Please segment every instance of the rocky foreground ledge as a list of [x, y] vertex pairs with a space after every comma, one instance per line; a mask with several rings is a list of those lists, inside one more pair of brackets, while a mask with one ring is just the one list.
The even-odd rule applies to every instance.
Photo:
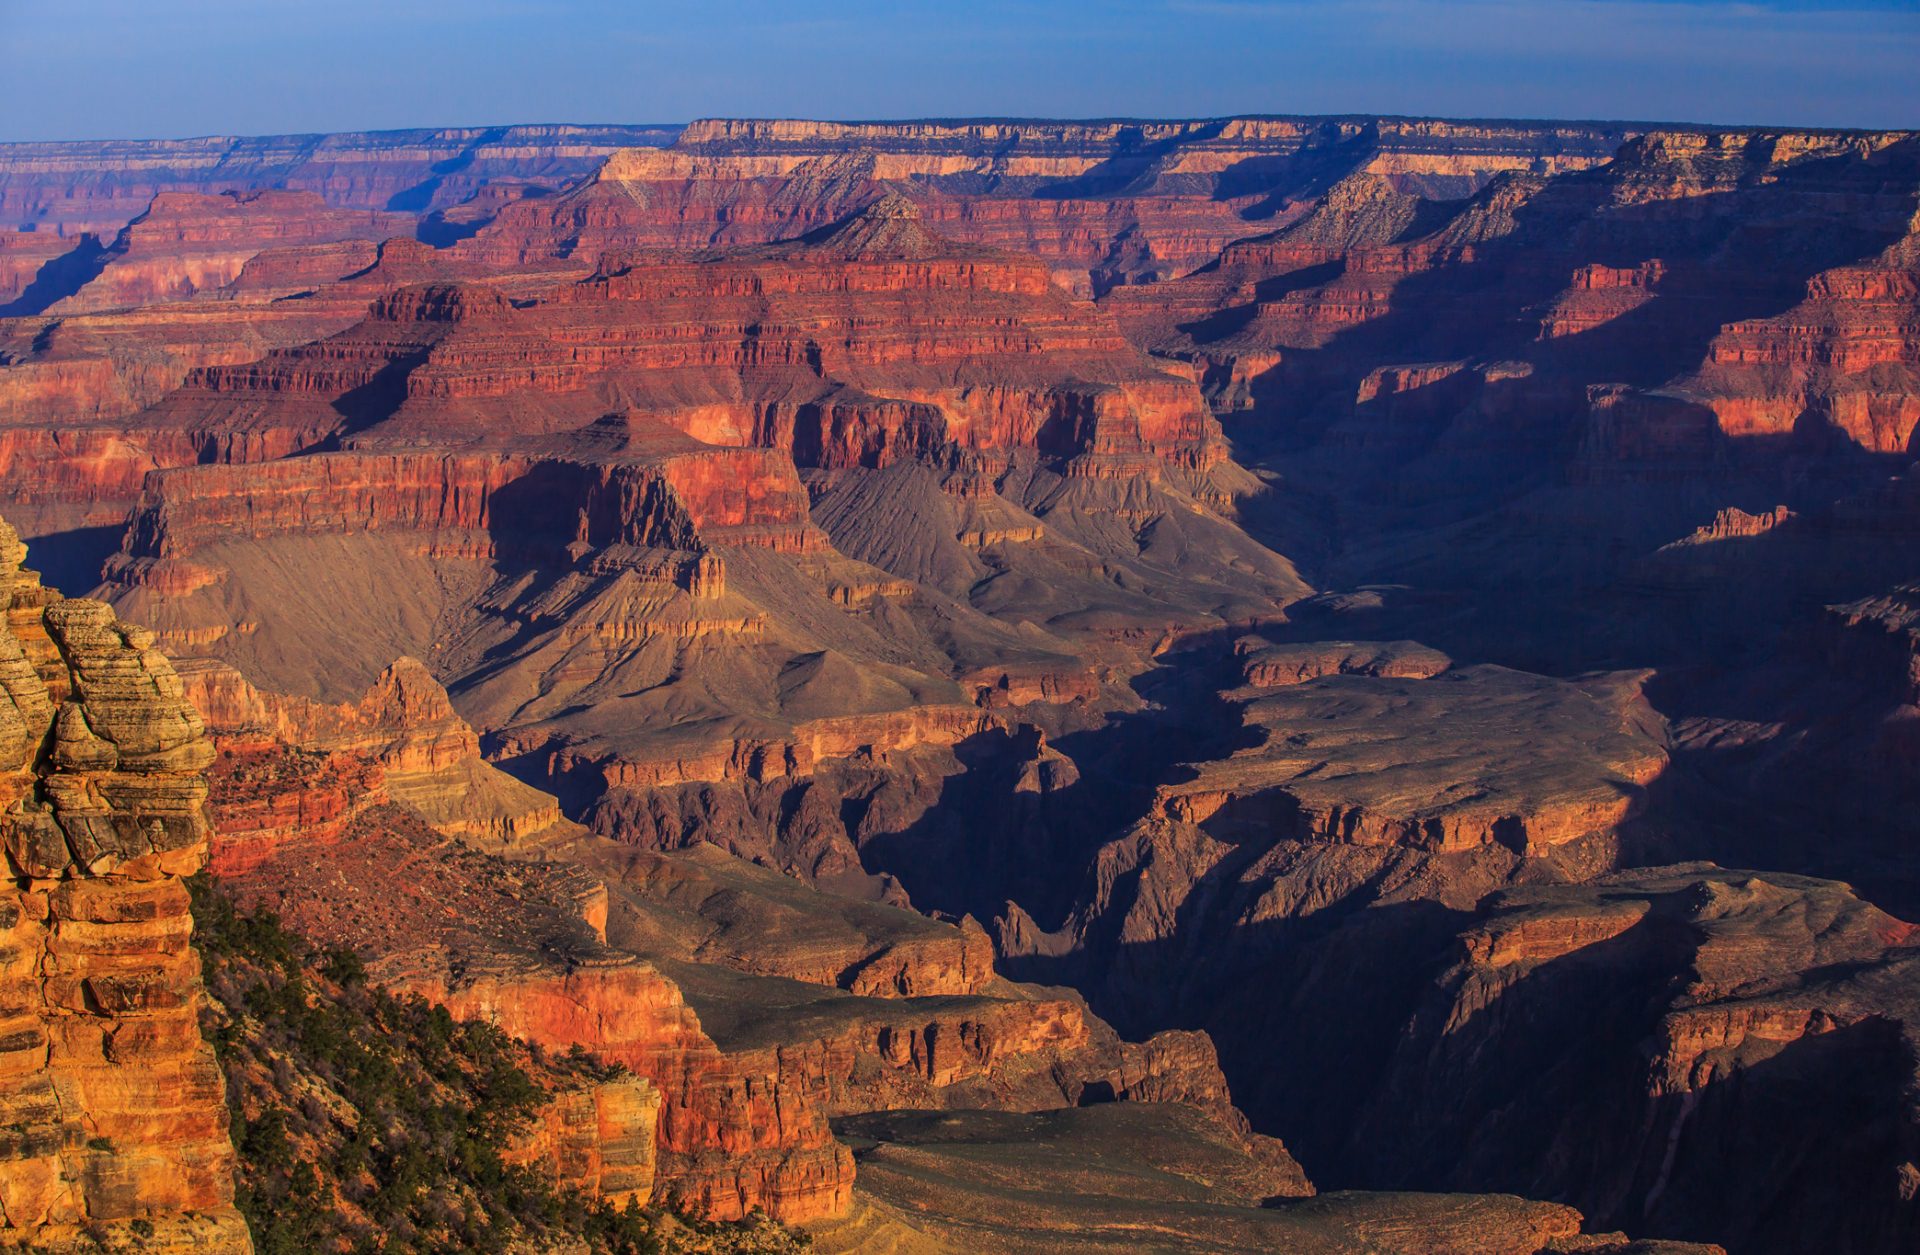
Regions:
[[0, 523], [0, 599], [8, 606], [7, 629], [0, 633], [0, 752], [6, 757], [0, 836], [7, 880], [0, 888], [0, 1244], [23, 1239], [41, 1249], [98, 1248], [97, 1235], [123, 1237], [152, 1252], [249, 1252], [252, 1244], [233, 1197], [234, 1157], [220, 1071], [196, 1021], [204, 998], [184, 880], [208, 859], [205, 770], [214, 752], [174, 670], [145, 630], [121, 624], [101, 602], [60, 599], [21, 566], [26, 552], [12, 528]]

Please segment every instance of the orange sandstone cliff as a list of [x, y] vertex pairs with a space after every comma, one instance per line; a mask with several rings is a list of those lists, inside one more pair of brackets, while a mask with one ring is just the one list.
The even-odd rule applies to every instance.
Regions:
[[95, 1232], [137, 1237], [143, 1250], [246, 1252], [252, 1244], [233, 1202], [233, 1161], [220, 1071], [197, 1023], [203, 996], [183, 878], [202, 867], [208, 854], [205, 769], [213, 755], [198, 713], [184, 700], [180, 681], [147, 632], [123, 625], [98, 601], [63, 601], [39, 588], [12, 528], [0, 527], [0, 570], [8, 606], [8, 630], [0, 636], [0, 733], [9, 760], [3, 830], [8, 884], [0, 895], [5, 1031], [0, 1038], [0, 1162], [0, 1241], [61, 1250], [92, 1242]]

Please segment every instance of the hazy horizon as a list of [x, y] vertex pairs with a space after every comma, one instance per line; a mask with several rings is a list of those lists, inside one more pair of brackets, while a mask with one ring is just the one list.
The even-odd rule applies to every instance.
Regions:
[[213, 139], [259, 139], [351, 134], [398, 134], [431, 132], [502, 130], [512, 128], [568, 127], [584, 129], [680, 130], [699, 121], [791, 121], [849, 125], [893, 125], [939, 123], [1088, 124], [1114, 123], [1129, 124], [1200, 123], [1234, 118], [1415, 120], [1458, 123], [1602, 125], [1760, 131], [1786, 130], [1875, 132], [1920, 130], [1920, 124], [1907, 127], [1840, 126], [1786, 122], [1717, 122], [1695, 119], [1650, 117], [1483, 115], [1349, 111], [1321, 113], [1244, 111], [1237, 113], [1201, 115], [1159, 114], [942, 114], [862, 117], [785, 114], [708, 114], [673, 121], [533, 118], [411, 125], [405, 124], [323, 130], [201, 132], [196, 134], [115, 134], [46, 139], [23, 139], [0, 136], [0, 144], [80, 144], [104, 142], [189, 142]]

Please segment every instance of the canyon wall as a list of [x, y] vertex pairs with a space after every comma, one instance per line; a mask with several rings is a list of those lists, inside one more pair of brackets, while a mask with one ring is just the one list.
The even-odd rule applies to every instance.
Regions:
[[146, 632], [122, 624], [99, 602], [60, 600], [21, 567], [26, 552], [11, 528], [0, 524], [0, 575], [8, 608], [8, 629], [0, 638], [6, 702], [0, 713], [9, 758], [4, 825], [8, 882], [0, 903], [5, 930], [5, 1052], [0, 1054], [0, 1110], [7, 1116], [0, 1190], [0, 1237], [40, 1249], [77, 1249], [102, 1232], [156, 1251], [251, 1251], [249, 1234], [233, 1204], [234, 1168], [221, 1075], [197, 1021], [204, 997], [184, 879], [206, 863], [209, 839], [204, 770], [214, 754], [198, 714], [184, 701], [179, 679]]
[[1459, 197], [1503, 171], [1552, 174], [1602, 163], [1629, 132], [1612, 126], [1352, 118], [1231, 118], [1188, 122], [1071, 122], [1019, 121], [875, 123], [731, 120], [694, 121], [669, 149], [615, 153], [593, 182], [556, 199], [507, 206], [473, 243], [474, 254], [498, 264], [591, 257], [611, 244], [680, 248], [756, 242], [801, 234], [896, 189], [914, 198], [935, 228], [957, 240], [1025, 251], [1045, 259], [1063, 284], [1084, 295], [1174, 277], [1200, 267], [1260, 219], [1288, 216], [1309, 203], [1330, 171], [1365, 170], [1411, 192]]
[[510, 126], [251, 137], [215, 136], [175, 140], [74, 141], [0, 144], [0, 223], [19, 229], [68, 237], [89, 231], [108, 236], [143, 210], [161, 192], [213, 193], [271, 187], [321, 194], [330, 204], [358, 209], [418, 212], [463, 200], [484, 182], [503, 179], [558, 183], [584, 174], [613, 149], [670, 140], [678, 128], [619, 126]]

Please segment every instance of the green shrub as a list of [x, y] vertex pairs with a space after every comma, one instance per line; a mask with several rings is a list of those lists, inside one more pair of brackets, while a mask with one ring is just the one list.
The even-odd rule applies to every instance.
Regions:
[[[226, 1073], [233, 1139], [241, 1162], [235, 1200], [251, 1227], [258, 1255], [398, 1255], [416, 1252], [503, 1252], [567, 1238], [583, 1240], [595, 1255], [666, 1255], [683, 1248], [658, 1209], [609, 1206], [563, 1190], [503, 1157], [512, 1139], [548, 1101], [548, 1086], [625, 1075], [578, 1047], [550, 1062], [489, 1023], [456, 1020], [444, 1007], [415, 997], [397, 998], [368, 983], [362, 958], [346, 948], [316, 949], [269, 912], [243, 913], [204, 874], [188, 881], [210, 1003], [205, 1031]], [[686, 1224], [715, 1252], [791, 1252], [801, 1248], [795, 1234], [762, 1219], [737, 1225]]]

